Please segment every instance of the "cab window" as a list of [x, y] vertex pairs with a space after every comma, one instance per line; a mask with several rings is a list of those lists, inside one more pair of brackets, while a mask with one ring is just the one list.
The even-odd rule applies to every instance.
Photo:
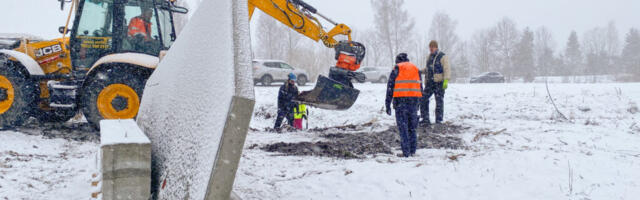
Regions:
[[85, 1], [82, 7], [82, 12], [77, 25], [75, 28], [76, 40], [73, 44], [73, 59], [79, 69], [88, 69], [99, 58], [110, 52], [112, 48], [112, 20], [113, 22], [112, 12], [113, 4], [103, 1]]
[[148, 54], [157, 56], [161, 50], [167, 49], [162, 44], [160, 35], [158, 31], [159, 30], [154, 7], [152, 1], [140, 0], [138, 1], [128, 1], [124, 7], [124, 21], [125, 19], [124, 34], [121, 49], [126, 52], [135, 52]]
[[161, 37], [164, 48], [167, 49], [171, 46], [174, 40], [173, 36], [172, 35], [173, 31], [173, 27], [171, 23], [171, 13], [167, 10], [162, 9], [158, 9], [158, 16], [160, 20]]

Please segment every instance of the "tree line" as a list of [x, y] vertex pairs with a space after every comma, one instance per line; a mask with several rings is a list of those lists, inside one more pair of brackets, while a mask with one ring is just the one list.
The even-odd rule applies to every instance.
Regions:
[[[550, 29], [544, 26], [519, 29], [517, 23], [508, 17], [504, 17], [491, 26], [474, 32], [470, 38], [461, 38], [457, 33], [458, 21], [444, 11], [434, 13], [430, 26], [426, 34], [420, 34], [416, 29], [415, 21], [405, 7], [405, 0], [371, 0], [373, 11], [374, 24], [366, 30], [354, 30], [353, 40], [361, 42], [367, 47], [367, 55], [362, 66], [393, 66], [395, 55], [401, 52], [408, 52], [413, 62], [420, 66], [425, 66], [428, 53], [429, 40], [437, 40], [442, 51], [448, 54], [452, 64], [452, 79], [463, 79], [485, 72], [494, 71], [502, 73], [508, 81], [520, 81], [529, 82], [540, 76], [586, 76], [609, 75], [616, 77], [616, 81], [640, 81], [640, 31], [636, 28], [632, 28], [621, 35], [614, 21], [602, 26], [595, 27], [581, 34], [573, 30], [565, 39], [556, 40]], [[326, 48], [320, 43], [314, 42], [260, 12], [256, 12], [258, 19], [255, 28], [253, 52], [255, 58], [284, 60], [296, 67], [305, 69], [314, 77], [319, 74], [326, 74], [335, 61], [333, 57], [333, 49]], [[559, 49], [558, 40], [565, 45]]]

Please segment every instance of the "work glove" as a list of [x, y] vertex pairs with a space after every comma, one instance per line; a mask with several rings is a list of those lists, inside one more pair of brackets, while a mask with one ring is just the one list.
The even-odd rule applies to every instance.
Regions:
[[390, 105], [386, 105], [386, 111], [387, 115], [391, 116], [392, 114], [391, 113], [391, 109]]
[[443, 84], [442, 88], [446, 90], [448, 87], [448, 81], [446, 78], [443, 83]]

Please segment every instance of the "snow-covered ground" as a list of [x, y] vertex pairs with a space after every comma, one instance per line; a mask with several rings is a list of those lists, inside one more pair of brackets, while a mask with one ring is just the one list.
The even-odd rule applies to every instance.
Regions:
[[[445, 98], [445, 118], [447, 122], [469, 128], [457, 136], [463, 139], [467, 148], [457, 150], [443, 149], [419, 149], [416, 157], [400, 158], [393, 155], [381, 154], [360, 159], [344, 159], [310, 156], [288, 156], [263, 151], [259, 147], [278, 142], [323, 141], [318, 133], [292, 132], [278, 134], [263, 130], [273, 125], [276, 108], [276, 93], [279, 87], [257, 87], [255, 116], [251, 124], [252, 129], [247, 138], [234, 189], [243, 199], [634, 199], [640, 196], [640, 101], [640, 84], [552, 84], [549, 89], [559, 109], [569, 120], [562, 120], [548, 99], [544, 84], [451, 84]], [[93, 139], [68, 140], [57, 137], [51, 140], [51, 130], [19, 129], [15, 131], [0, 131], [0, 199], [87, 199], [90, 195], [90, 176], [99, 144]], [[385, 85], [380, 84], [357, 84], [362, 94], [351, 110], [338, 112], [312, 109], [309, 124], [310, 128], [323, 128], [374, 122], [362, 130], [374, 132], [384, 130], [395, 124], [394, 118], [383, 113]]]
[[[53, 132], [57, 130], [39, 129], [21, 129], [21, 131], [0, 131], [0, 199], [35, 199], [39, 200], [50, 199], [89, 199], [91, 192], [90, 179], [96, 168], [96, 153], [100, 145], [94, 140], [87, 140], [83, 142], [58, 138], [50, 139]], [[82, 131], [65, 131], [64, 134], [96, 134]]]
[[[469, 147], [465, 150], [427, 149], [418, 150], [416, 158], [400, 158], [390, 155], [369, 156], [368, 158], [347, 160], [323, 157], [284, 156], [276, 153], [268, 153], [254, 147], [277, 142], [318, 141], [325, 140], [317, 135], [302, 132], [286, 133], [282, 134], [260, 131], [273, 125], [273, 118], [265, 119], [265, 113], [276, 114], [275, 102], [277, 87], [261, 87], [256, 90], [257, 103], [252, 128], [259, 130], [249, 133], [234, 188], [244, 199], [634, 199], [640, 195], [640, 115], [638, 108], [640, 97], [640, 84], [550, 84], [550, 91], [558, 107], [570, 120], [562, 122], [548, 98], [544, 84], [465, 84], [450, 86], [445, 97], [445, 117], [447, 122], [470, 127], [461, 136]], [[363, 91], [358, 101], [349, 111], [333, 112], [315, 109], [311, 110], [310, 127], [329, 127], [347, 124], [359, 124], [374, 121], [374, 129], [383, 129], [395, 123], [393, 117], [387, 116], [381, 110], [383, 106], [385, 85], [379, 84], [356, 85]], [[473, 138], [480, 133], [497, 132], [505, 129], [502, 133], [480, 137], [474, 143]], [[461, 154], [455, 162], [448, 157]]]

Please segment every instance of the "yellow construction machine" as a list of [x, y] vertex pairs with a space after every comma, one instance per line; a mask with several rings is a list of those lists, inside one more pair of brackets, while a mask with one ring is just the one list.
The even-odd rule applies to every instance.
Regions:
[[[65, 3], [70, 3], [71, 7], [66, 25], [59, 28], [62, 38], [46, 41], [36, 41], [23, 38], [17, 39], [6, 48], [0, 50], [0, 127], [18, 127], [28, 118], [32, 116], [43, 122], [64, 122], [73, 117], [78, 111], [82, 111], [87, 121], [97, 128], [101, 119], [127, 119], [136, 117], [146, 81], [176, 38], [173, 18], [174, 14], [184, 14], [189, 11], [185, 8], [176, 6], [174, 0], [59, 0], [63, 9]], [[351, 29], [346, 25], [336, 23], [318, 13], [316, 9], [301, 0], [248, 0], [250, 16], [257, 8], [300, 33], [316, 41], [322, 41], [327, 47], [336, 49], [336, 57], [338, 63], [329, 78], [321, 77], [315, 90], [302, 95], [298, 100], [321, 108], [340, 110], [350, 108], [359, 93], [350, 84], [350, 78], [363, 78], [354, 72], [364, 57], [365, 47], [359, 43], [351, 41]], [[320, 16], [335, 26], [330, 31], [326, 31], [315, 16]], [[337, 41], [334, 37], [338, 35], [348, 36], [346, 41]]]

